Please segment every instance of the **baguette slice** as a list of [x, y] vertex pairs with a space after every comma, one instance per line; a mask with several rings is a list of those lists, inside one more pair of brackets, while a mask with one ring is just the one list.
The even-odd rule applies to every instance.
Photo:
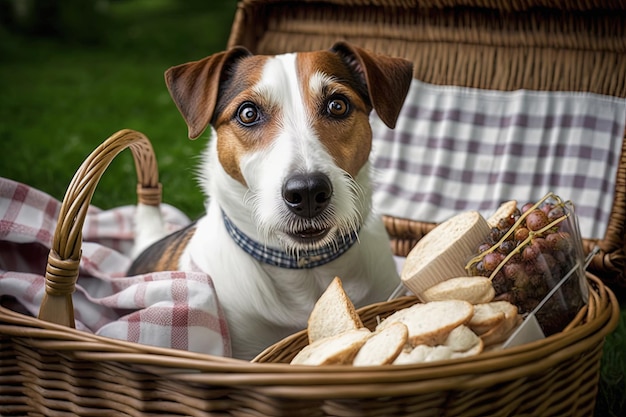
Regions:
[[469, 351], [479, 353], [482, 351], [483, 345], [482, 339], [478, 336], [468, 327], [464, 325], [460, 325], [451, 331], [444, 343], [444, 345], [448, 346], [455, 352], [467, 352]]
[[405, 324], [408, 330], [408, 342], [412, 347], [422, 344], [433, 346], [442, 343], [451, 331], [459, 325], [467, 323], [471, 318], [474, 310], [473, 305], [465, 301], [459, 300], [448, 300], [444, 301], [435, 301], [427, 303], [419, 303], [407, 308], [405, 308], [394, 313], [378, 325], [376, 330], [381, 330], [397, 322]]
[[474, 307], [474, 313], [468, 324], [468, 325], [476, 334], [481, 335], [498, 326], [507, 319], [512, 321], [518, 314], [518, 310], [516, 306], [506, 301], [494, 301], [489, 303], [477, 304]]
[[358, 366], [364, 366], [383, 365], [392, 363], [400, 353], [407, 342], [408, 336], [408, 328], [402, 323], [396, 322], [379, 331], [374, 333], [365, 343], [361, 348], [354, 359], [353, 365]]
[[339, 277], [335, 277], [334, 279], [316, 303], [309, 317], [307, 326], [309, 343], [310, 344], [322, 339], [333, 336], [352, 330], [360, 329], [364, 327], [362, 321], [357, 313], [353, 304], [345, 292]]
[[496, 344], [505, 341], [512, 332], [521, 322], [521, 318], [519, 315], [517, 306], [507, 301], [496, 301], [475, 306], [475, 313], [469, 323], [469, 327], [477, 333], [481, 338], [485, 346]]
[[484, 344], [481, 338], [465, 325], [461, 325], [454, 329], [449, 335], [444, 344], [445, 346], [449, 346], [453, 351], [452, 358], [460, 358], [474, 356], [482, 352], [484, 348]]
[[505, 342], [508, 338], [522, 321], [522, 317], [517, 314], [513, 315], [505, 315], [505, 319], [499, 324], [493, 328], [484, 333], [480, 336], [485, 346], [488, 346]]
[[478, 246], [490, 232], [490, 228], [485, 219], [476, 211], [467, 211], [459, 214], [441, 223], [423, 237], [410, 252], [407, 257], [401, 273], [401, 280], [409, 289], [423, 301], [422, 294], [424, 290], [438, 283], [451, 278], [468, 275], [465, 269], [465, 262], [474, 252]]
[[371, 335], [371, 332], [365, 328], [357, 330], [350, 330], [340, 334], [322, 339], [306, 346], [292, 359], [291, 364], [296, 365], [321, 365], [344, 364], [351, 364], [359, 350]]
[[449, 279], [441, 282], [429, 288], [423, 292], [422, 297], [425, 301], [462, 300], [475, 304], [487, 303], [493, 300], [495, 294], [495, 290], [490, 279], [486, 277], [478, 276], [474, 277], [458, 277]]
[[485, 348], [484, 344], [480, 338], [478, 343], [471, 348], [465, 351], [460, 352], [454, 351], [451, 356], [453, 359], [460, 358], [475, 356], [483, 352]]
[[435, 346], [419, 345], [409, 351], [405, 351], [400, 354], [393, 363], [395, 365], [400, 365], [433, 362], [452, 358], [454, 354], [453, 350], [449, 346], [439, 345]]

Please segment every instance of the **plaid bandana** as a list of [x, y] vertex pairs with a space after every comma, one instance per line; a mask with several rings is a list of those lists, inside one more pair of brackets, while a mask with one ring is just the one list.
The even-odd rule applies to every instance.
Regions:
[[316, 249], [292, 255], [281, 249], [270, 248], [262, 244], [251, 239], [238, 229], [226, 215], [222, 213], [225, 226], [229, 234], [238, 245], [247, 253], [255, 259], [261, 262], [278, 267], [292, 269], [305, 269], [312, 268], [326, 264], [337, 258], [351, 248], [354, 243], [358, 240], [358, 233], [354, 232], [344, 235], [333, 244]]

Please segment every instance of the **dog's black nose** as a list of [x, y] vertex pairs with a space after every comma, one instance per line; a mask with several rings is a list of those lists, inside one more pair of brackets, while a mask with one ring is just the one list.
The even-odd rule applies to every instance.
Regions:
[[330, 201], [332, 193], [332, 185], [329, 178], [324, 174], [318, 172], [310, 174], [300, 174], [290, 177], [284, 184], [282, 190], [283, 198], [288, 208], [294, 213], [302, 217], [311, 218], [321, 213], [328, 205]]

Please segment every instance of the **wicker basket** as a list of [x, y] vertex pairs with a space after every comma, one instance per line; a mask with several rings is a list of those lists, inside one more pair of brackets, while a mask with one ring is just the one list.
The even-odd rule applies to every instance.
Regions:
[[[38, 319], [0, 307], [0, 415], [112, 415], [148, 415], [155, 414], [205, 416], [222, 414], [263, 416], [446, 415], [590, 415], [594, 408], [603, 343], [606, 335], [614, 329], [619, 319], [618, 303], [613, 294], [597, 277], [589, 275], [590, 301], [566, 331], [537, 342], [497, 352], [486, 353], [472, 359], [460, 359], [425, 365], [357, 368], [341, 366], [305, 367], [286, 364], [306, 342], [306, 332], [296, 334], [265, 352], [254, 363], [170, 349], [157, 348], [96, 336], [73, 329], [72, 292], [78, 276], [82, 227], [90, 201], [100, 177], [114, 157], [127, 147], [131, 149], [137, 165], [139, 200], [155, 204], [161, 199], [155, 160], [149, 141], [141, 133], [125, 130], [115, 134], [94, 151], [78, 170], [63, 201], [46, 271], [46, 297], [42, 303]], [[372, 328], [378, 319], [415, 302], [414, 298], [407, 297], [373, 305], [360, 310], [363, 321]]]
[[[604, 339], [618, 325], [619, 304], [606, 282], [621, 282], [624, 269], [624, 215], [626, 204], [626, 160], [623, 152], [611, 226], [604, 240], [597, 242], [602, 250], [588, 276], [590, 302], [565, 331], [533, 343], [474, 357], [429, 364], [356, 368], [343, 366], [305, 367], [286, 364], [306, 342], [305, 333], [298, 333], [269, 349], [252, 362], [153, 347], [96, 336], [72, 329], [71, 292], [78, 275], [82, 224], [97, 182], [112, 159], [126, 147], [132, 150], [138, 172], [140, 201], [156, 204], [160, 198], [155, 159], [148, 139], [134, 131], [122, 131], [102, 143], [78, 170], [65, 196], [46, 271], [47, 295], [38, 319], [0, 307], [0, 415], [133, 416], [156, 415], [204, 416], [215, 415], [250, 416], [375, 416], [593, 415]], [[240, 3], [229, 44], [242, 44], [255, 52], [270, 53], [326, 47], [340, 37], [372, 49], [409, 57], [418, 63], [414, 75], [424, 81], [508, 90], [518, 88], [575, 89], [626, 97], [626, 28], [619, 23], [623, 13], [609, 0], [600, 3], [600, 10], [590, 10], [591, 2], [556, 3], [558, 8], [547, 7], [552, 3], [539, 0], [507, 2], [504, 10], [478, 0], [448, 1], [389, 0], [269, 1], [245, 0]], [[397, 254], [402, 254], [435, 225], [387, 218]], [[362, 320], [370, 327], [380, 318], [415, 301], [409, 297], [361, 308]], [[516, 49], [535, 50], [536, 62], [523, 73], [507, 71], [520, 61]], [[563, 77], [546, 67], [560, 64], [551, 58], [557, 47], [559, 60], [582, 62]], [[493, 24], [492, 16], [505, 16], [507, 24]]]
[[[0, 307], [0, 415], [142, 416], [146, 415], [197, 416], [220, 415], [249, 416], [347, 416], [368, 415], [391, 416], [574, 415], [587, 416], [593, 413], [598, 381], [600, 360], [605, 336], [615, 328], [619, 319], [618, 301], [599, 278], [589, 275], [590, 301], [566, 330], [537, 342], [468, 359], [459, 359], [420, 365], [365, 367], [336, 366], [318, 367], [285, 365], [306, 342], [306, 332], [297, 333], [265, 352], [254, 363], [170, 349], [158, 348], [101, 337], [73, 329], [72, 293], [78, 276], [81, 246], [81, 232], [87, 209], [99, 179], [113, 158], [127, 147], [133, 152], [138, 172], [140, 201], [156, 204], [160, 198], [155, 159], [149, 142], [141, 133], [125, 130], [115, 134], [94, 151], [78, 170], [63, 201], [46, 271], [46, 294], [37, 319]], [[360, 309], [363, 322], [372, 328], [378, 319], [415, 302], [414, 298], [406, 297]]]

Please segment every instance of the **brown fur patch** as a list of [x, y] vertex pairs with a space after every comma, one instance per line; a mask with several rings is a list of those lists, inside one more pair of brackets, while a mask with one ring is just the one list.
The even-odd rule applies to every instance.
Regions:
[[[372, 134], [369, 122], [369, 116], [371, 109], [368, 98], [364, 93], [364, 87], [336, 54], [328, 52], [299, 53], [297, 62], [302, 91], [313, 122], [313, 128], [322, 143], [333, 157], [337, 165], [354, 177], [368, 160], [371, 148], [371, 138]], [[344, 118], [334, 118], [325, 113], [329, 98], [336, 95], [343, 96], [348, 100], [350, 109], [348, 115]], [[331, 77], [332, 81], [323, 87], [321, 92], [311, 91], [309, 81], [316, 72]]]
[[[276, 124], [277, 110], [261, 95], [254, 91], [254, 87], [260, 80], [264, 65], [268, 57], [264, 56], [252, 56], [244, 59], [237, 65], [221, 92], [218, 106], [219, 112], [216, 116], [214, 123], [214, 127], [217, 133], [218, 159], [227, 173], [242, 184], [246, 185], [245, 180], [240, 170], [240, 159], [242, 155], [259, 149], [267, 145], [270, 139], [276, 136], [277, 132]], [[242, 126], [236, 119], [239, 106], [248, 101], [257, 105], [265, 118], [262, 122], [253, 127]]]

